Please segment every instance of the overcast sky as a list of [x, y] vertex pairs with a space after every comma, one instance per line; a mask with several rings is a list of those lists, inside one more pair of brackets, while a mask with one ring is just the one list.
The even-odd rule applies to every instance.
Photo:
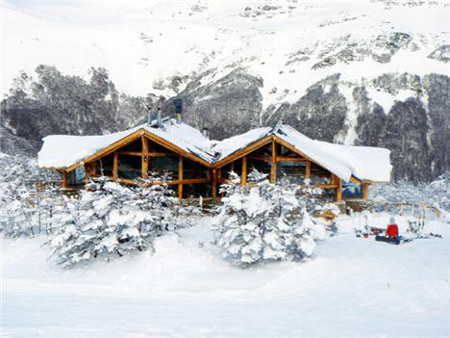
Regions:
[[[43, 17], [82, 23], [95, 23], [99, 24], [116, 20], [123, 14], [145, 9], [150, 7], [156, 3], [162, 1], [152, 0], [1, 0], [3, 5], [15, 8], [34, 16]], [[178, 0], [170, 0], [173, 2]]]

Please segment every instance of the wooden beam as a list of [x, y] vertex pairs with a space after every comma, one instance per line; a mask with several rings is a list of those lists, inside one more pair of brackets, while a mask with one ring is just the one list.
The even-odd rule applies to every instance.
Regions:
[[308, 159], [306, 163], [305, 174], [305, 180], [308, 179], [310, 179], [311, 175], [311, 161], [309, 160]]
[[181, 156], [179, 156], [178, 176], [180, 182], [178, 185], [178, 197], [181, 201], [183, 198], [183, 161], [183, 157]]
[[138, 156], [142, 156], [142, 152], [136, 151], [119, 151], [118, 154], [121, 155]]
[[277, 153], [276, 148], [276, 144], [275, 140], [272, 140], [271, 151], [271, 164], [270, 181], [273, 185], [274, 184], [276, 183], [277, 173], [277, 168], [276, 155]]
[[179, 156], [179, 155], [175, 153], [159, 152], [150, 152], [149, 155], [151, 157], [174, 157]]
[[337, 179], [338, 181], [338, 185], [336, 189], [336, 201], [339, 202], [342, 200], [342, 179], [338, 177]]
[[313, 185], [311, 186], [319, 188], [324, 189], [329, 189], [338, 188], [339, 184], [335, 183], [337, 184], [322, 184]]
[[171, 185], [179, 185], [181, 182], [183, 185], [188, 184], [193, 184], [210, 183], [209, 179], [203, 178], [200, 178], [196, 179], [186, 179], [181, 181], [179, 180], [166, 181], [166, 182], [161, 181], [145, 182], [141, 182], [136, 180], [128, 179], [120, 179], [121, 184], [122, 183], [129, 184], [149, 185], [160, 185], [164, 184]]
[[148, 179], [148, 171], [149, 159], [148, 155], [149, 151], [148, 139], [143, 135], [141, 137], [142, 146], [141, 161], [141, 177], [144, 179]]
[[307, 159], [302, 157], [286, 156], [276, 156], [276, 161], [279, 162], [306, 162], [307, 160]]
[[113, 161], [113, 181], [117, 181], [118, 179], [119, 160], [119, 155], [116, 151], [113, 156], [114, 156]]
[[230, 170], [233, 172], [235, 172], [235, 162], [233, 162], [235, 161], [231, 162], [230, 166]]
[[97, 176], [97, 162], [92, 162], [92, 166], [91, 177], [93, 177]]
[[87, 164], [84, 166], [85, 172], [85, 178], [84, 182], [86, 186], [89, 182], [91, 177], [91, 167], [93, 166], [93, 162], [92, 164]]
[[[180, 155], [176, 153], [160, 152], [148, 152], [147, 156], [152, 157], [176, 157]], [[119, 151], [118, 153], [121, 155], [138, 156], [142, 156], [143, 153], [142, 152], [134, 151]]]
[[212, 169], [212, 179], [213, 177], [212, 182], [212, 196], [215, 201], [217, 198], [217, 173], [216, 169]]
[[247, 175], [247, 157], [243, 157], [242, 160], [242, 168], [241, 179], [241, 183], [242, 185], [246, 185]]
[[64, 189], [68, 188], [68, 172], [64, 170], [62, 172], [62, 189]]
[[362, 184], [363, 192], [363, 199], [366, 200], [368, 199], [368, 191], [369, 185], [365, 183]]
[[253, 155], [251, 154], [247, 156], [248, 159], [257, 160], [268, 162], [271, 162], [271, 156], [265, 155]]

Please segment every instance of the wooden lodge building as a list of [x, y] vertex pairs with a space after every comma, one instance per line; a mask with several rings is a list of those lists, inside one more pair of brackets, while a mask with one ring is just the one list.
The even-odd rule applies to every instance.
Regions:
[[324, 189], [325, 194], [336, 201], [344, 199], [367, 199], [369, 184], [389, 181], [391, 168], [389, 150], [381, 148], [340, 145], [310, 139], [290, 126], [280, 123], [271, 127], [263, 127], [220, 141], [211, 140], [202, 132], [178, 120], [171, 118], [166, 118], [121, 132], [99, 136], [77, 136], [53, 135], [45, 137], [43, 146], [38, 156], [38, 163], [40, 168], [60, 171], [62, 175], [62, 187], [67, 188], [85, 184], [89, 179], [103, 174], [113, 180], [128, 184], [135, 184], [138, 178], [147, 178], [150, 172], [162, 173], [170, 172], [171, 179], [167, 183], [175, 189], [180, 199], [200, 196], [218, 198], [218, 186], [226, 181], [230, 170], [241, 176], [242, 184], [246, 184], [246, 175], [253, 167], [269, 175], [271, 182], [276, 182], [281, 176], [285, 176], [292, 182], [301, 185], [309, 184]]

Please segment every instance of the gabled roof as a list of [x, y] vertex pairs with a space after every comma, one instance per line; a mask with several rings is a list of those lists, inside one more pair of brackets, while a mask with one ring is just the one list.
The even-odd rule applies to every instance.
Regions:
[[305, 156], [314, 162], [346, 181], [349, 181], [352, 176], [360, 180], [365, 180], [383, 182], [388, 182], [390, 179], [390, 174], [392, 167], [390, 163], [390, 151], [384, 148], [341, 145], [311, 139], [296, 130], [290, 126], [282, 123], [279, 123], [272, 127], [264, 127], [251, 130], [246, 133], [229, 138], [222, 141], [213, 146], [213, 150], [221, 155], [215, 158], [216, 163], [222, 161], [226, 158], [234, 154], [271, 135], [277, 139], [285, 142], [290, 145], [292, 150], [296, 150], [296, 152]]
[[144, 124], [122, 132], [99, 136], [77, 136], [53, 135], [45, 137], [43, 146], [38, 155], [38, 163], [40, 167], [49, 168], [68, 168], [86, 159], [100, 151], [134, 134], [138, 135], [143, 132], [162, 139], [188, 154], [191, 154], [212, 166], [219, 166], [234, 157], [240, 157], [239, 152], [269, 138], [273, 138], [284, 144], [296, 152], [306, 157], [344, 180], [349, 181], [352, 176], [358, 179], [363, 180], [386, 182], [390, 180], [390, 174], [392, 167], [389, 159], [390, 151], [383, 148], [353, 146], [334, 144], [310, 139], [293, 128], [287, 125], [279, 123], [272, 127], [266, 127], [254, 129], [242, 134], [220, 141], [212, 141], [207, 138], [198, 130], [184, 123], [177, 123], [175, 119], [166, 118], [160, 128], [154, 121], [150, 125]]
[[175, 119], [167, 118], [163, 120], [163, 125], [159, 128], [154, 120], [150, 125], [143, 124], [125, 131], [105, 135], [93, 136], [82, 136], [52, 135], [48, 136], [43, 139], [43, 145], [38, 155], [38, 165], [42, 168], [67, 168], [82, 161], [105, 148], [130, 136], [135, 134], [137, 136], [144, 131], [161, 138], [188, 153], [192, 154], [209, 163], [212, 163], [213, 155], [210, 151], [210, 140], [202, 135], [200, 131], [184, 123], [177, 123]]

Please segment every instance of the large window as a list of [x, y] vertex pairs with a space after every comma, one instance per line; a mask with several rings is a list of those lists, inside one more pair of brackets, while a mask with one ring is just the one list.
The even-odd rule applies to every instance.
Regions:
[[248, 158], [247, 161], [247, 175], [254, 169], [258, 170], [259, 172], [264, 173], [270, 175], [271, 167], [271, 163], [267, 161]]
[[172, 180], [178, 180], [179, 156], [168, 156], [166, 157], [151, 157], [149, 163], [149, 171], [162, 175], [165, 173], [169, 173]]
[[118, 174], [119, 178], [129, 179], [133, 180], [141, 177], [142, 172], [141, 171], [141, 163], [142, 161], [140, 156], [119, 155], [119, 161]]
[[185, 158], [183, 158], [183, 179], [189, 179], [206, 178], [207, 176], [207, 168], [206, 168], [201, 165], [189, 160]]
[[349, 182], [347, 183], [343, 182], [342, 191], [342, 195], [343, 199], [361, 199], [364, 197], [363, 194], [363, 186], [362, 184]]
[[114, 159], [113, 158], [113, 153], [102, 158], [98, 161], [97, 170], [97, 174], [106, 176], [111, 177], [113, 176], [113, 163]]
[[285, 161], [277, 163], [277, 180], [286, 179], [293, 184], [305, 185], [306, 162], [300, 161]]
[[330, 172], [323, 168], [313, 163], [311, 163], [311, 174], [310, 179], [311, 177], [310, 184], [312, 185], [316, 185], [331, 184], [332, 180], [332, 177]]

